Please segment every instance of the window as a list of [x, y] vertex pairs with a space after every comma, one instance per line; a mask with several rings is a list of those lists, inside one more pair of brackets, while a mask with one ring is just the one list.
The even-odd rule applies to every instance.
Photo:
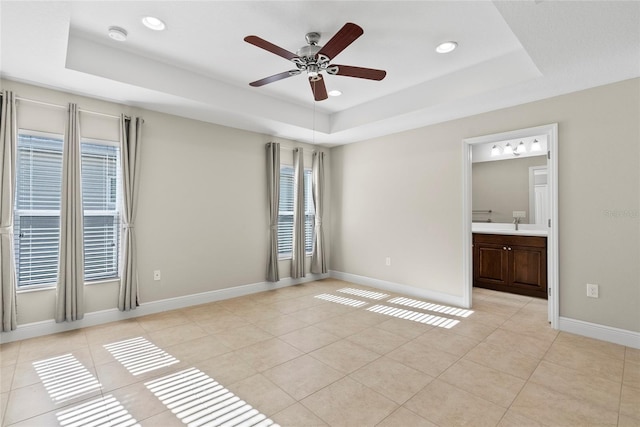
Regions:
[[119, 147], [113, 143], [93, 140], [83, 140], [81, 145], [82, 163], [82, 184], [84, 219], [84, 255], [85, 281], [93, 281], [118, 277], [119, 267], [120, 229], [119, 198], [120, 194], [119, 169]]
[[60, 210], [62, 174], [62, 135], [18, 133], [16, 165], [17, 166], [14, 222], [14, 229], [16, 268], [16, 274], [19, 287], [55, 284], [57, 279], [60, 224]]
[[[16, 163], [17, 167], [14, 221], [14, 239], [16, 259], [16, 271], [19, 288], [55, 285], [57, 279], [59, 247], [63, 136], [20, 130], [18, 137]], [[85, 282], [118, 277], [120, 226], [119, 203], [120, 197], [119, 164], [119, 146], [112, 142], [83, 140], [81, 145], [84, 222]]]
[[[280, 169], [280, 192], [278, 226], [278, 253], [280, 258], [290, 258], [292, 253], [293, 233], [294, 193], [294, 167], [282, 165]], [[312, 178], [310, 169], [304, 169], [304, 200], [305, 222], [305, 251], [307, 255], [311, 254], [313, 245], [314, 220], [315, 212], [312, 195]]]

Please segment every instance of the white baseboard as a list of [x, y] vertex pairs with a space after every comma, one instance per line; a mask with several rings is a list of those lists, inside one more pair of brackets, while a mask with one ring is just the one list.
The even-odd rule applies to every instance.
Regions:
[[569, 318], [563, 317], [559, 317], [559, 330], [571, 333], [630, 347], [640, 349], [640, 333], [623, 329], [616, 328]]
[[261, 282], [177, 297], [144, 303], [134, 310], [122, 312], [115, 308], [96, 312], [86, 313], [83, 319], [72, 322], [57, 323], [53, 320], [41, 321], [18, 326], [14, 331], [0, 333], [0, 343], [5, 343], [87, 327], [156, 313], [171, 310], [222, 300], [285, 287], [327, 278], [330, 274], [309, 274], [305, 277], [300, 279], [284, 278], [275, 283], [269, 282]]
[[464, 307], [463, 297], [432, 291], [422, 289], [411, 286], [396, 283], [354, 274], [331, 270], [329, 273], [332, 278], [338, 279], [365, 286], [369, 286], [406, 295], [429, 300], [458, 307]]

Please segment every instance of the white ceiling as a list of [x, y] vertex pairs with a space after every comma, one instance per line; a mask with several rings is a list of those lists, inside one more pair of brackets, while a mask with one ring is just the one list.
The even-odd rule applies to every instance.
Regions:
[[[290, 139], [334, 145], [348, 143], [640, 76], [640, 2], [488, 1], [449, 2], [419, 1], [119, 1], [1, 1], [0, 6], [0, 72], [2, 77]], [[304, 35], [312, 30], [322, 34], [321, 46], [348, 21], [362, 26], [365, 33], [331, 63], [385, 69], [388, 76], [381, 82], [338, 76], [324, 76], [328, 89], [340, 89], [344, 95], [315, 103], [305, 76], [299, 75], [255, 89], [248, 82], [294, 68], [293, 63], [242, 41], [246, 35], [256, 35], [293, 52], [305, 44]], [[154, 32], [141, 25], [142, 16], [155, 15], [168, 23], [166, 32]], [[128, 30], [127, 42], [117, 42], [107, 37], [107, 28], [113, 24]], [[437, 43], [455, 39], [460, 47], [451, 54], [440, 55], [433, 52]]]

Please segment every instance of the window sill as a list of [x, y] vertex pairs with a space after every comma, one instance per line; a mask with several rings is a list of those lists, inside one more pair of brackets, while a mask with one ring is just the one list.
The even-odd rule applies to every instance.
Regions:
[[[55, 290], [57, 285], [53, 284], [54, 285], [46, 285], [34, 287], [20, 288], [19, 287], [16, 291], [17, 294], [24, 293], [29, 293], [34, 292]], [[83, 285], [88, 286], [107, 283], [112, 283], [117, 282], [121, 279], [118, 277], [115, 278], [98, 280], [86, 282]]]
[[28, 293], [43, 291], [51, 291], [51, 290], [55, 291], [56, 289], [56, 285], [48, 285], [46, 286], [30, 287], [26, 288], [22, 288], [22, 289], [18, 288], [16, 291], [17, 294]]
[[[278, 261], [285, 261], [290, 260], [292, 259], [291, 255], [286, 255], [286, 256], [278, 258]], [[307, 253], [306, 255], [305, 253], [305, 258], [309, 258], [313, 255], [311, 253]]]
[[85, 286], [95, 285], [100, 284], [118, 282], [120, 279], [120, 277], [113, 277], [115, 278], [102, 279], [86, 282], [85, 281]]

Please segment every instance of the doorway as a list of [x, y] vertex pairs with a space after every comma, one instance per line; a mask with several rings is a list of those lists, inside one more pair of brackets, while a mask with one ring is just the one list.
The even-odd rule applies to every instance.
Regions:
[[[552, 329], [557, 329], [559, 317], [558, 260], [558, 161], [557, 157], [558, 131], [557, 123], [500, 133], [463, 139], [463, 276], [464, 280], [463, 291], [463, 300], [466, 307], [472, 307], [473, 269], [472, 244], [473, 197], [472, 174], [472, 148], [481, 144], [496, 145], [501, 142], [529, 138], [545, 134], [547, 141], [546, 188], [538, 191], [538, 197], [545, 197], [538, 204], [548, 203], [545, 208], [549, 216], [546, 221], [539, 219], [535, 222], [547, 223], [547, 276], [548, 298], [548, 316]], [[534, 193], [535, 198], [535, 175], [533, 179]]]

